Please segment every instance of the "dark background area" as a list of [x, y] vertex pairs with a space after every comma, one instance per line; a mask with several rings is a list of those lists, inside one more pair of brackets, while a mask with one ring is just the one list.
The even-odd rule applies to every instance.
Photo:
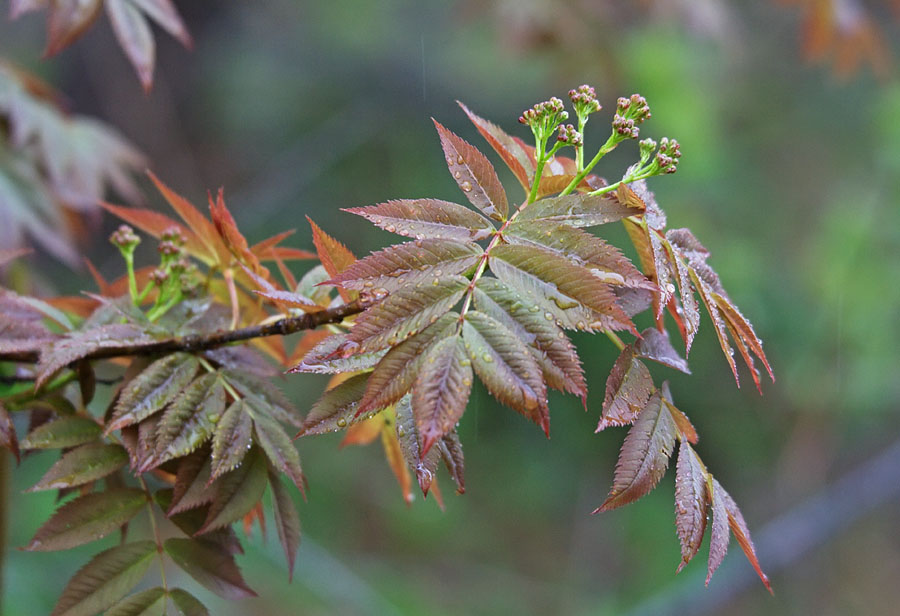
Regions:
[[[394, 240], [341, 209], [402, 197], [461, 198], [447, 172], [430, 116], [477, 145], [484, 145], [454, 100], [524, 137], [516, 119], [524, 108], [585, 82], [594, 85], [605, 108], [589, 126], [588, 149], [599, 146], [608, 130], [600, 125], [618, 96], [641, 92], [654, 112], [642, 135], [677, 137], [685, 153], [676, 175], [650, 181], [672, 227], [689, 226], [712, 252], [710, 262], [763, 339], [778, 380], [759, 396], [750, 383], [736, 390], [706, 316], [690, 357], [693, 377], [652, 367], [656, 379], [669, 379], [676, 402], [691, 417], [701, 436], [697, 451], [742, 507], [776, 592], [770, 598], [732, 541], [732, 554], [706, 590], [703, 557], [675, 577], [680, 555], [673, 523], [672, 472], [647, 499], [612, 513], [589, 516], [606, 495], [624, 430], [593, 434], [615, 349], [602, 337], [577, 337], [591, 390], [587, 415], [573, 397], [552, 396], [552, 440], [476, 388], [460, 430], [466, 454], [467, 494], [456, 498], [444, 480], [448, 511], [441, 513], [431, 499], [406, 507], [378, 446], [338, 450], [339, 435], [298, 442], [310, 486], [308, 502], [299, 502], [304, 533], [293, 583], [289, 583], [273, 528], [264, 542], [255, 528], [239, 564], [261, 598], [234, 604], [197, 591], [217, 614], [656, 614], [660, 613], [881, 614], [900, 603], [900, 417], [900, 318], [900, 85], [892, 71], [877, 79], [867, 67], [847, 77], [803, 60], [801, 11], [774, 3], [675, 2], [666, 8], [615, 8], [606, 3], [494, 2], [301, 2], [274, 0], [263, 3], [179, 2], [196, 43], [191, 53], [159, 31], [155, 89], [145, 96], [104, 19], [73, 47], [42, 62], [43, 19], [35, 16], [0, 24], [0, 54], [44, 76], [65, 94], [70, 109], [109, 121], [146, 153], [155, 173], [197, 205], [219, 186], [244, 233], [252, 241], [296, 226], [291, 245], [312, 249], [305, 214], [360, 255]], [[91, 545], [71, 553], [7, 553], [2, 615], [48, 614], [70, 574], [99, 547]], [[54, 507], [52, 494], [22, 494], [51, 463], [47, 456], [31, 456], [12, 474], [10, 544], [22, 546]], [[39, 255], [31, 260], [36, 273], [61, 294], [92, 287], [89, 277]], [[325, 377], [287, 376], [281, 384], [302, 409], [325, 388]], [[83, 249], [110, 278], [120, 274], [120, 263], [104, 240]], [[616, 178], [637, 155], [628, 142], [604, 162], [599, 173]], [[888, 44], [900, 49], [893, 22], [882, 30]], [[149, 204], [162, 209], [161, 200], [142, 179]], [[95, 237], [105, 237], [117, 222], [105, 217]], [[621, 245], [626, 235], [616, 228], [599, 230]]]

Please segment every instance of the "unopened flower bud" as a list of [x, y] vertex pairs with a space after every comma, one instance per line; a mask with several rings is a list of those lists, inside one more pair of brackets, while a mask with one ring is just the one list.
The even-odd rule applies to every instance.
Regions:
[[557, 140], [567, 145], [571, 145], [577, 147], [583, 146], [583, 137], [581, 133], [577, 131], [571, 123], [566, 125], [560, 125]]
[[132, 251], [141, 242], [140, 237], [136, 235], [133, 229], [127, 225], [121, 225], [110, 237], [110, 242], [121, 249]]
[[598, 112], [602, 108], [596, 97], [596, 93], [593, 87], [585, 84], [569, 91], [569, 96], [579, 118], [585, 119], [592, 113]]

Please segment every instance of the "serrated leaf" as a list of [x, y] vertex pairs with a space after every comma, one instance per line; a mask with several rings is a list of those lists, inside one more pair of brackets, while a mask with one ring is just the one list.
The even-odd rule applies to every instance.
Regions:
[[[14, 426], [10, 417], [4, 405], [0, 401], [0, 446], [9, 450], [15, 457], [17, 461], [20, 461], [20, 453], [19, 444]], [[27, 448], [25, 444], [27, 440], [22, 442], [22, 446]]]
[[290, 437], [278, 423], [263, 412], [250, 405], [249, 409], [253, 420], [254, 440], [262, 449], [274, 467], [288, 476], [301, 492], [305, 491], [305, 480], [301, 467], [299, 454]]
[[30, 551], [49, 551], [66, 549], [99, 539], [118, 529], [132, 518], [143, 508], [147, 501], [146, 496], [142, 490], [128, 488], [116, 488], [102, 492], [85, 494], [61, 506], [48, 521], [39, 528], [30, 542], [24, 549]]
[[421, 332], [392, 348], [381, 360], [368, 378], [365, 393], [356, 411], [356, 416], [360, 416], [372, 411], [380, 410], [400, 400], [412, 387], [418, 372], [430, 347], [443, 337], [451, 335], [451, 330], [458, 321], [459, 313], [449, 311]]
[[326, 391], [312, 407], [303, 422], [296, 436], [305, 436], [337, 431], [364, 420], [367, 416], [357, 414], [357, 409], [366, 389], [369, 374], [357, 374]]
[[184, 353], [174, 353], [155, 361], [124, 387], [117, 401], [114, 414], [107, 429], [107, 433], [138, 422], [161, 410], [175, 398], [191, 381], [199, 365], [197, 358], [192, 355]]
[[[535, 247], [508, 245], [497, 245], [491, 252], [490, 265], [492, 271], [502, 280], [515, 289], [521, 288], [532, 293], [538, 290], [544, 298], [550, 300], [562, 313], [578, 304], [597, 313], [599, 319], [606, 317], [618, 329], [635, 327], [616, 302], [616, 297], [608, 286], [592, 274], [587, 268], [574, 264], [550, 251]], [[582, 321], [575, 322], [576, 329], [590, 329], [593, 323]], [[518, 275], [510, 273], [505, 263], [518, 271]], [[522, 276], [531, 277], [532, 281], [522, 284]]]
[[705, 582], [708, 587], [712, 576], [724, 560], [728, 547], [730, 537], [729, 530], [729, 521], [723, 494], [724, 490], [716, 479], [710, 476], [707, 483], [708, 497], [712, 514], [707, 577]]
[[632, 424], [646, 406], [655, 388], [649, 371], [645, 365], [635, 358], [633, 346], [629, 345], [625, 347], [617, 359], [607, 379], [605, 396], [597, 432], [611, 426], [622, 426]]
[[536, 423], [549, 437], [549, 410], [547, 405], [546, 388], [541, 370], [523, 342], [499, 322], [484, 313], [474, 310], [466, 313], [462, 333], [466, 349], [475, 371], [487, 388], [497, 399]]
[[522, 209], [517, 221], [536, 221], [542, 223], [561, 223], [576, 227], [590, 227], [610, 223], [630, 216], [642, 214], [640, 210], [629, 207], [618, 200], [605, 195], [593, 195], [582, 193], [573, 193], [565, 196], [545, 198], [530, 204]]
[[506, 195], [494, 168], [484, 155], [473, 146], [441, 125], [438, 121], [433, 120], [439, 135], [450, 173], [471, 203], [486, 215], [496, 220], [505, 220], [508, 214], [508, 205]]
[[510, 243], [537, 246], [550, 250], [574, 263], [585, 267], [600, 280], [608, 284], [650, 289], [656, 288], [618, 249], [599, 238], [580, 229], [561, 223], [530, 222], [517, 220], [509, 226], [503, 235]]
[[266, 465], [265, 460], [257, 448], [251, 448], [240, 466], [216, 480], [217, 488], [205, 522], [198, 533], [202, 533], [221, 528], [245, 516], [261, 500], [267, 482]]
[[652, 360], [686, 374], [691, 374], [687, 361], [681, 357], [671, 344], [667, 331], [660, 331], [655, 328], [648, 328], [641, 332], [641, 337], [635, 344], [635, 355], [644, 358]]
[[70, 488], [94, 481], [112, 473], [128, 463], [128, 455], [124, 448], [115, 444], [91, 443], [79, 447], [64, 454], [29, 491]]
[[418, 239], [444, 239], [462, 241], [476, 241], [488, 238], [495, 232], [494, 226], [483, 216], [461, 205], [435, 199], [417, 199], [413, 200], [395, 200], [371, 206], [343, 210], [363, 217], [377, 226], [389, 232]]
[[729, 342], [726, 323], [718, 309], [714, 296], [715, 291], [697, 274], [696, 270], [692, 268], [690, 272], [694, 285], [698, 292], [713, 323], [719, 343], [728, 364], [739, 388], [740, 382], [734, 357], [734, 351]]
[[623, 443], [616, 467], [612, 488], [609, 495], [602, 505], [596, 509], [594, 513], [610, 510], [634, 502], [648, 493], [656, 486], [668, 467], [669, 458], [672, 454], [677, 430], [674, 421], [664, 405], [661, 395], [658, 391], [650, 399], [638, 416]]
[[465, 480], [464, 475], [465, 469], [463, 451], [459, 437], [455, 429], [444, 436], [438, 444], [441, 452], [441, 457], [447, 469], [457, 486], [457, 493], [462, 495], [465, 491]]
[[396, 419], [396, 437], [402, 457], [409, 469], [416, 473], [417, 483], [426, 497], [434, 481], [437, 468], [442, 456], [441, 444], [443, 439], [439, 442], [437, 447], [432, 447], [425, 456], [421, 456], [420, 439], [412, 408], [411, 395], [405, 395], [397, 403], [394, 408]]
[[373, 306], [358, 316], [345, 344], [343, 353], [347, 355], [380, 350], [393, 346], [414, 335], [436, 321], [462, 299], [469, 283], [468, 279], [458, 276], [451, 276], [441, 279], [435, 279], [433, 284], [423, 284], [421, 288], [404, 289], [391, 295], [382, 302]]
[[[185, 246], [189, 253], [197, 257], [209, 265], [219, 263], [229, 263], [230, 255], [227, 249], [220, 240], [215, 227], [195, 206], [164, 183], [156, 175], [148, 171], [147, 173], [153, 183], [168, 203], [188, 226], [192, 232], [188, 236], [188, 241]], [[190, 240], [193, 234], [203, 248], [193, 252], [194, 246]], [[156, 232], [142, 228], [138, 222], [133, 223], [158, 238]], [[166, 228], [162, 228], [159, 233], [164, 232]]]
[[332, 279], [327, 283], [350, 289], [380, 293], [391, 293], [411, 285], [422, 282], [431, 283], [433, 279], [448, 275], [461, 274], [476, 265], [483, 251], [477, 244], [450, 240], [425, 239], [395, 245], [374, 253], [350, 265], [339, 275]]
[[681, 440], [676, 467], [675, 490], [675, 519], [676, 529], [681, 545], [682, 560], [678, 567], [678, 573], [695, 556], [703, 540], [706, 528], [708, 503], [706, 470], [694, 451], [686, 441]]
[[763, 571], [759, 562], [749, 529], [737, 505], [730, 495], [719, 485], [717, 480], [713, 477], [714, 493], [721, 495], [727, 515], [730, 529], [745, 555], [762, 582], [770, 593], [774, 594], [769, 579]]
[[[213, 544], [190, 539], [170, 538], [165, 541], [163, 545], [165, 551], [176, 564], [202, 585], [216, 594], [226, 599], [235, 600], [258, 596], [244, 581], [232, 555]], [[179, 597], [183, 602], [187, 598]]]
[[686, 356], [689, 352], [699, 327], [700, 321], [699, 305], [694, 294], [689, 270], [678, 255], [674, 246], [669, 242], [667, 246], [667, 254], [669, 258], [671, 267], [678, 282], [679, 295], [681, 306], [680, 314], [676, 315], [682, 322], [682, 333], [686, 347]]
[[384, 355], [384, 350], [371, 353], [364, 353], [347, 357], [341, 356], [341, 351], [348, 339], [348, 334], [333, 334], [324, 339], [303, 356], [303, 360], [288, 371], [294, 373], [336, 374], [356, 372], [373, 368]]
[[171, 503], [166, 515], [172, 515], [210, 503], [214, 497], [218, 486], [211, 478], [211, 456], [206, 456], [205, 449], [181, 458], [176, 475]]
[[285, 395], [272, 381], [247, 372], [239, 372], [225, 369], [222, 373], [228, 383], [236, 389], [244, 396], [252, 400], [256, 399], [262, 407], [266, 408], [269, 413], [278, 420], [298, 427], [302, 420], [298, 411], [291, 401]]
[[[714, 292], [713, 297], [719, 309], [720, 313], [730, 327], [734, 340], [742, 342], [758, 357], [765, 367], [770, 377], [774, 383], [774, 375], [771, 367], [762, 348], [762, 342], [756, 334], [752, 325], [727, 296]], [[745, 354], [745, 359], [749, 368], [753, 370], [753, 362]]]
[[479, 132], [491, 146], [501, 157], [516, 177], [527, 194], [531, 187], [531, 178], [534, 174], [535, 166], [533, 161], [515, 139], [509, 135], [498, 126], [478, 116], [472, 112], [462, 103], [457, 101], [460, 106], [476, 127]]
[[289, 582], [292, 578], [301, 534], [300, 520], [296, 508], [289, 492], [282, 482], [280, 476], [270, 468], [269, 473], [269, 483], [272, 489], [272, 504], [276, 530], [287, 560], [289, 572]]
[[182, 589], [177, 588], [169, 590], [169, 595], [180, 616], [210, 616], [207, 608], [197, 599], [193, 595]]
[[[327, 234], [307, 216], [307, 220], [312, 228], [313, 240], [320, 260], [325, 269], [332, 278], [336, 277], [356, 261], [356, 257], [347, 247]], [[338, 289], [344, 301], [351, 301], [353, 294], [343, 289]]]
[[464, 412], [472, 387], [472, 371], [471, 362], [468, 358], [461, 337], [457, 335], [439, 341], [429, 352], [413, 388], [412, 406], [421, 440], [421, 451], [426, 455], [433, 444], [451, 431]]
[[143, 577], [157, 553], [156, 544], [151, 541], [141, 541], [114, 547], [99, 553], [77, 572], [68, 583], [54, 609], [51, 616], [91, 616], [112, 606], [132, 589]]
[[250, 415], [246, 410], [244, 400], [235, 400], [226, 410], [216, 427], [212, 443], [211, 462], [212, 466], [211, 481], [223, 474], [236, 468], [243, 460], [251, 444], [252, 428], [252, 421]]
[[523, 297], [498, 280], [491, 278], [480, 278], [477, 283], [473, 296], [475, 307], [501, 323], [520, 340], [530, 345], [535, 358], [542, 369], [547, 385], [574, 394], [586, 401], [587, 389], [580, 360], [574, 346], [562, 330], [540, 310], [532, 310]]
[[106, 612], [105, 616], [165, 616], [167, 604], [166, 590], [161, 587], [155, 587], [143, 591], [122, 600], [117, 603]]
[[155, 466], [173, 458], [183, 456], [195, 450], [212, 436], [216, 425], [225, 409], [225, 389], [218, 373], [214, 372], [205, 374], [197, 378], [178, 395], [161, 417], [157, 429], [156, 454], [150, 462]]
[[413, 501], [412, 484], [408, 465], [397, 434], [395, 412], [393, 407], [388, 407], [372, 422], [378, 424], [378, 433], [387, 462], [399, 484], [406, 504], [410, 505]]
[[61, 369], [101, 348], [137, 346], [151, 342], [153, 338], [149, 336], [133, 325], [117, 323], [98, 327], [84, 331], [70, 333], [63, 338], [42, 348], [35, 386], [39, 388]]

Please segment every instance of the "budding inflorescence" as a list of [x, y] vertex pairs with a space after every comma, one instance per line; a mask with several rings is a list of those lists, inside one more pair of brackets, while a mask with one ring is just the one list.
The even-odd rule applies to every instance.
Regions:
[[594, 88], [585, 84], [569, 91], [569, 97], [572, 102], [577, 116], [582, 124], [587, 121], [587, 117], [592, 113], [599, 112], [602, 108], [596, 97], [596, 93]]
[[539, 143], [545, 143], [561, 123], [568, 119], [568, 114], [564, 109], [563, 101], [558, 98], [553, 97], [547, 101], [538, 103], [531, 108], [523, 112], [519, 119], [520, 123], [528, 125], [531, 129]]
[[680, 145], [675, 139], [669, 139], [665, 137], [661, 139], [655, 161], [658, 166], [661, 173], [666, 173], [670, 174], [676, 172], [678, 163], [681, 156]]
[[572, 124], [565, 124], [567, 125], [560, 124], [558, 128], [559, 132], [557, 137], [557, 141], [564, 145], [569, 145], [577, 147], [581, 147], [583, 144], [583, 135], [578, 131], [575, 128]]
[[612, 122], [612, 126], [616, 133], [623, 137], [637, 139], [639, 135], [639, 125], [651, 117], [650, 109], [645, 98], [638, 94], [634, 94], [629, 98], [618, 98], [616, 113]]
[[139, 244], [141, 240], [130, 226], [126, 225], [121, 225], [110, 237], [110, 242], [121, 250], [126, 251], [133, 252], [134, 248]]

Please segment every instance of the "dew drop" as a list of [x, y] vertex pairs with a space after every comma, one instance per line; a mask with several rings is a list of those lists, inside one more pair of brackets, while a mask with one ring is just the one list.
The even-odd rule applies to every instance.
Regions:
[[465, 192], [468, 192], [472, 190], [472, 184], [468, 181], [463, 181], [460, 185], [461, 189]]
[[463, 157], [460, 155], [458, 155], [457, 158], [456, 162], [461, 165], [465, 162]]
[[387, 225], [385, 228], [385, 230], [392, 233], [397, 231], [395, 230], [397, 230], [395, 225]]
[[342, 428], [346, 427], [347, 425], [347, 419], [342, 417], [337, 420], [337, 425]]
[[553, 321], [554, 317], [552, 313], [548, 312], [545, 312], [544, 316], [546, 320], [551, 321]]
[[540, 307], [540, 306], [536, 304], [529, 308], [529, 311], [535, 313], [535, 312], [539, 312], [541, 308]]
[[486, 353], [482, 355], [482, 360], [487, 363], [492, 363], [493, 361], [493, 357], [489, 354]]
[[461, 173], [460, 171], [456, 171], [454, 174], [454, 178], [458, 179], [461, 177]]

